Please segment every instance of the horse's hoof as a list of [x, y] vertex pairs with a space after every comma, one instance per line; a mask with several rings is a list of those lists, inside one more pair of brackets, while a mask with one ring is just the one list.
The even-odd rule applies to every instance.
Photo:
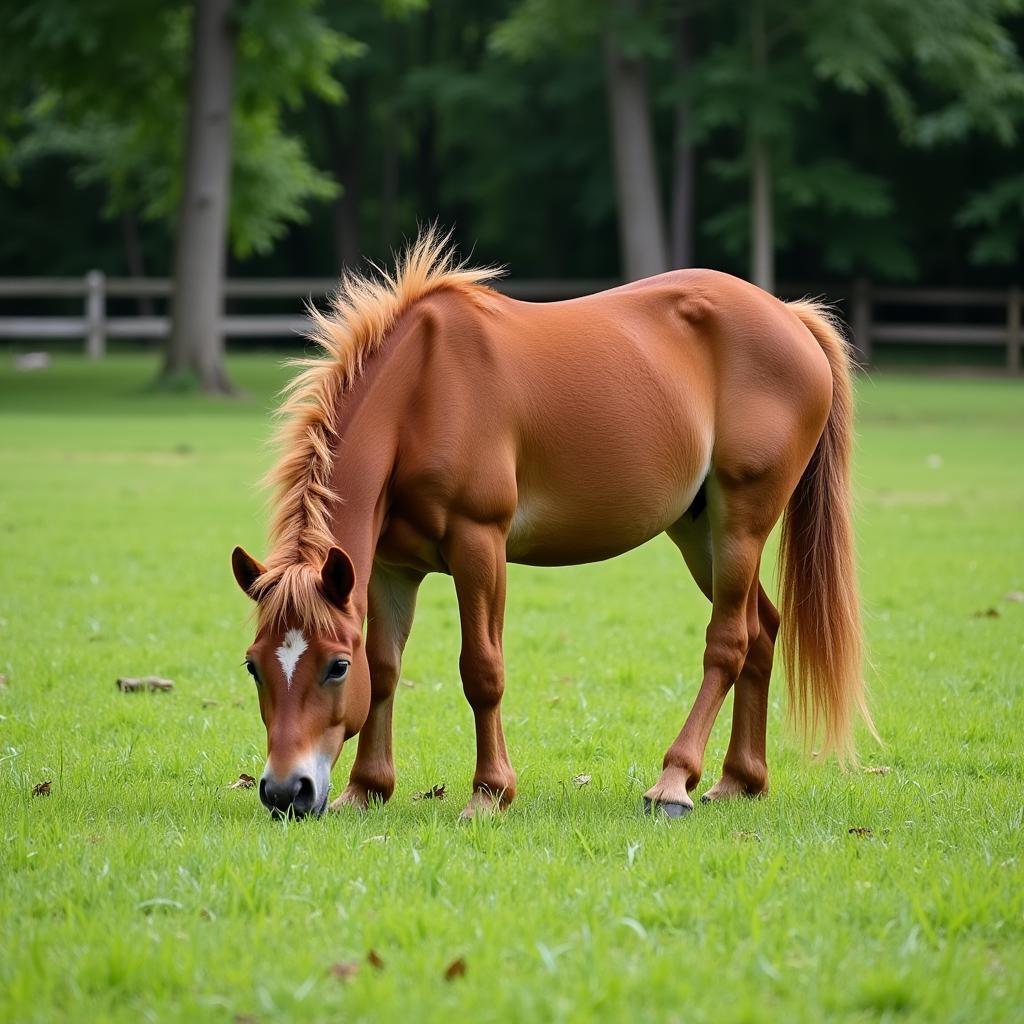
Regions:
[[664, 813], [667, 818], [674, 819], [681, 818], [689, 814], [693, 809], [692, 805], [688, 805], [677, 802], [657, 802], [645, 797], [644, 800], [644, 810], [646, 815], [654, 815], [660, 812]]

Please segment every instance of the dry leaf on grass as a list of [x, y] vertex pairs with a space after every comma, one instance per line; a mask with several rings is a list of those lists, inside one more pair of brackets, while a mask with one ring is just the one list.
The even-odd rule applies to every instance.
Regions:
[[1000, 617], [1000, 611], [994, 607], [990, 607], [986, 609], [974, 612], [972, 617], [977, 619], [984, 618], [990, 618], [994, 619]]
[[368, 963], [377, 970], [383, 970], [385, 966], [385, 962], [377, 952], [375, 949], [371, 949], [368, 953], [366, 958]]
[[253, 788], [256, 784], [256, 779], [252, 776], [245, 773], [241, 773], [237, 780], [228, 785], [227, 788], [232, 789], [246, 789]]
[[220, 701], [210, 698], [206, 698], [202, 700], [201, 704], [203, 708], [214, 707], [220, 705]]
[[466, 974], [466, 963], [464, 958], [460, 957], [451, 962], [444, 971], [444, 979], [450, 982], [457, 978], [462, 977]]
[[123, 692], [136, 692], [146, 689], [151, 691], [162, 692], [170, 691], [174, 685], [174, 681], [156, 676], [145, 676], [143, 677], [122, 677], [117, 679], [116, 686]]
[[32, 791], [32, 795], [36, 797], [50, 796], [51, 792], [51, 783], [48, 779], [33, 786]]
[[445, 798], [446, 794], [446, 784], [439, 784], [426, 791], [414, 794], [413, 800], [427, 800], [434, 799], [441, 800]]
[[864, 773], [876, 775], [886, 775], [890, 773], [892, 769], [888, 766], [881, 765], [879, 766], [865, 766], [863, 769]]
[[345, 961], [333, 964], [329, 970], [331, 975], [343, 980], [349, 980], [357, 975], [360, 967], [359, 961]]
[[8, 681], [6, 675], [0, 674], [0, 688], [4, 688], [8, 685]]
[[760, 841], [761, 839], [760, 835], [754, 831], [741, 831], [743, 830], [733, 833], [734, 838], [744, 841]]
[[1004, 600], [1014, 603], [1024, 603], [1024, 591], [1011, 591], [1004, 595]]
[[852, 827], [848, 829], [848, 834], [860, 837], [868, 837], [873, 835], [873, 829], [866, 827]]
[[591, 782], [592, 776], [587, 774], [579, 774], [574, 776], [572, 782], [578, 787], [583, 787]]

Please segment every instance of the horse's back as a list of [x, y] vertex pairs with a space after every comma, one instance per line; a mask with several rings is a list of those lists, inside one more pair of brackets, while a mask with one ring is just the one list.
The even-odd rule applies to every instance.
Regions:
[[[452, 293], [427, 302], [443, 338], [434, 393], [446, 392], [443, 417], [425, 431], [440, 443], [419, 447], [431, 476], [446, 479], [472, 514], [509, 515], [509, 558], [540, 563], [568, 563], [608, 557], [635, 547], [668, 528], [690, 507], [725, 439], [757, 437], [763, 417], [778, 421], [777, 409], [793, 401], [800, 388], [790, 381], [802, 347], [819, 347], [784, 304], [743, 281], [709, 270], [678, 271], [576, 300], [544, 304], [523, 303], [490, 292], [473, 300]], [[426, 423], [409, 425], [422, 439]]]

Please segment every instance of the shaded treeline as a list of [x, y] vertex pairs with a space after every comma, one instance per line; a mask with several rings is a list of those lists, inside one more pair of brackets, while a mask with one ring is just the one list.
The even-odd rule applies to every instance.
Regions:
[[[1017, 43], [1024, 35], [1018, 0], [863, 0], [859, 3], [677, 0], [497, 0], [390, 0], [361, 4], [308, 0], [282, 6], [266, 0], [218, 0], [234, 59], [230, 140], [229, 273], [326, 275], [365, 256], [381, 260], [426, 219], [454, 225], [458, 241], [479, 260], [506, 263], [517, 277], [639, 277], [674, 265], [699, 264], [733, 270], [770, 287], [775, 279], [871, 278], [925, 283], [1006, 282], [1020, 275], [1024, 201], [1018, 132], [1024, 109], [1024, 77]], [[183, 176], [189, 84], [195, 82], [194, 7], [183, 0], [136, 6], [124, 0], [41, 0], [30, 6], [2, 3], [13, 44], [0, 81], [8, 117], [1, 137], [0, 274], [106, 272], [164, 274], [185, 267]]]

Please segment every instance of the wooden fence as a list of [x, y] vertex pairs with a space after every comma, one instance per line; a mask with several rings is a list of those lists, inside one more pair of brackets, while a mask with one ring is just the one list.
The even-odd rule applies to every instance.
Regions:
[[[782, 287], [782, 297], [824, 294], [842, 303], [861, 363], [870, 366], [876, 346], [895, 344], [1004, 348], [1006, 371], [1019, 375], [1022, 363], [1022, 291], [1017, 285], [1004, 290], [958, 289], [876, 288], [862, 280], [844, 288], [815, 285]], [[167, 315], [109, 315], [109, 300], [169, 298], [173, 287], [168, 279], [109, 278], [94, 269], [81, 278], [0, 278], [0, 302], [16, 300], [82, 300], [82, 314], [65, 316], [37, 315], [0, 316], [0, 339], [84, 339], [86, 354], [93, 359], [103, 357], [108, 338], [161, 339], [170, 331]], [[220, 321], [225, 337], [285, 339], [302, 333], [305, 321], [300, 311], [301, 299], [323, 299], [336, 286], [336, 279], [231, 279], [225, 283], [225, 301], [294, 300], [295, 313], [228, 313]], [[539, 301], [573, 298], [614, 285], [609, 280], [512, 280], [498, 283], [500, 290], [514, 297]], [[913, 322], [891, 316], [894, 309], [932, 315]], [[998, 322], [992, 314], [1003, 311]], [[979, 323], [976, 314], [989, 319]]]

